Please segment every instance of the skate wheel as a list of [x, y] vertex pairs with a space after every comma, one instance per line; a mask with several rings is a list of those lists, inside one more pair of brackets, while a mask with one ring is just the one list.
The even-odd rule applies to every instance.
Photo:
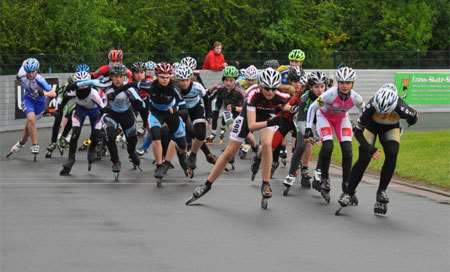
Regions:
[[266, 210], [268, 207], [268, 199], [263, 197], [261, 201], [261, 205], [262, 209]]

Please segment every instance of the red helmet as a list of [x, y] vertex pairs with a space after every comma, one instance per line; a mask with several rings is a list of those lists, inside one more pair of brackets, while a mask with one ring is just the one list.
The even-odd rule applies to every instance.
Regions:
[[123, 54], [122, 50], [117, 49], [113, 49], [108, 53], [108, 57], [109, 61], [114, 62], [122, 62], [123, 58]]
[[172, 74], [173, 70], [171, 64], [163, 62], [162, 63], [158, 63], [155, 68], [155, 71], [156, 75], [163, 74]]

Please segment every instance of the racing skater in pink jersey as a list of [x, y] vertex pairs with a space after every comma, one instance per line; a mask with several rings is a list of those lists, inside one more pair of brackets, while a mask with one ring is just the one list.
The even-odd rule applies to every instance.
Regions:
[[332, 151], [333, 151], [333, 131], [340, 143], [342, 154], [342, 177], [343, 175], [342, 186], [343, 190], [349, 183], [352, 161], [352, 125], [347, 111], [356, 106], [361, 113], [364, 106], [363, 98], [353, 90], [354, 83], [356, 76], [355, 71], [349, 67], [342, 67], [336, 71], [336, 76], [337, 86], [333, 86], [321, 95], [313, 102], [308, 110], [306, 127], [305, 132], [305, 139], [313, 141], [313, 134], [312, 127], [316, 119], [316, 129], [322, 143], [322, 146], [319, 155], [319, 162], [321, 173], [321, 177], [319, 182], [315, 180], [311, 186], [319, 192], [328, 204], [330, 201], [330, 188], [329, 169]]

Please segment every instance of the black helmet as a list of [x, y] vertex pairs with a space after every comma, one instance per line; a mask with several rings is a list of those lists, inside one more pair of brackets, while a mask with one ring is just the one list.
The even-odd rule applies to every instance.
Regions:
[[112, 66], [110, 70], [110, 74], [113, 75], [125, 75], [127, 69], [125, 65], [119, 63], [112, 65]]
[[144, 62], [137, 61], [139, 62], [134, 62], [131, 67], [132, 72], [141, 72], [145, 70], [145, 67]]

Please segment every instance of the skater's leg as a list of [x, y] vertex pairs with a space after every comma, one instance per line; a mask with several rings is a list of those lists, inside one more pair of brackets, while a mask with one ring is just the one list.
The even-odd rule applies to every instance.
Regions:
[[321, 177], [327, 179], [329, 178], [329, 168], [331, 160], [331, 156], [333, 149], [333, 140], [327, 140], [322, 142], [322, 146], [320, 151], [319, 154], [319, 159], [321, 163], [320, 170], [321, 168]]
[[55, 113], [54, 118], [54, 122], [52, 128], [51, 144], [52, 143], [56, 143], [58, 136], [60, 127], [62, 120], [62, 110], [60, 109]]
[[269, 182], [271, 178], [272, 156], [272, 141], [274, 133], [272, 128], [265, 128], [261, 130], [261, 135], [260, 139], [261, 145], [261, 162], [262, 174], [262, 178], [264, 182]]
[[380, 181], [378, 189], [379, 193], [381, 191], [385, 191], [387, 188], [390, 182], [395, 170], [396, 166], [397, 157], [399, 150], [399, 143], [396, 141], [388, 140], [390, 141], [382, 141], [381, 144], [382, 144], [385, 155], [385, 160], [382, 167], [380, 175]]
[[192, 152], [196, 154], [200, 148], [204, 143], [206, 136], [206, 120], [202, 119], [197, 119], [193, 121], [194, 135], [194, 139], [191, 151]]
[[34, 112], [31, 112], [27, 114], [27, 123], [28, 133], [31, 137], [31, 141], [33, 145], [37, 144], [38, 142], [37, 130], [36, 125], [36, 116]]
[[342, 178], [343, 176], [342, 185], [342, 189], [344, 192], [346, 187], [347, 188], [349, 184], [349, 182], [352, 164], [352, 142], [350, 141], [344, 141], [340, 143], [342, 156]]
[[[211, 172], [208, 176], [207, 180], [211, 183], [214, 183], [215, 181], [220, 175], [224, 170], [229, 161], [231, 160], [238, 151], [241, 144], [241, 142], [230, 139], [229, 140], [228, 144], [224, 151], [219, 157], [216, 162]], [[269, 167], [269, 176], [270, 174], [270, 165]]]
[[114, 163], [119, 161], [119, 159], [116, 141], [118, 124], [116, 120], [112, 117], [114, 116], [108, 114], [104, 118], [103, 117], [106, 128], [106, 143], [108, 150], [110, 154], [111, 161]]
[[290, 168], [289, 170], [289, 174], [296, 176], [296, 174], [300, 164], [300, 160], [303, 156], [303, 154], [306, 150], [306, 146], [304, 142], [303, 134], [300, 132], [298, 132], [297, 135], [296, 145], [294, 151], [292, 155]]

